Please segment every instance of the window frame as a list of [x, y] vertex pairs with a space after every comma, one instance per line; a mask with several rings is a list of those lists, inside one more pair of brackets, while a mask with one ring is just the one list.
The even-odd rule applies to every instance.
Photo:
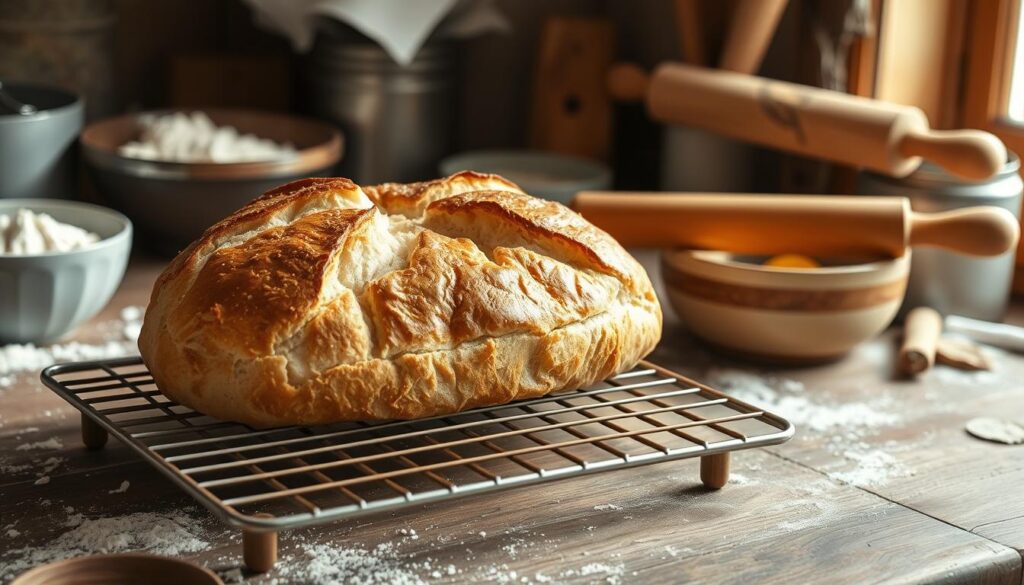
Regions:
[[[1014, 152], [1024, 155], [1024, 124], [1010, 120], [1007, 114], [1009, 93], [1010, 76], [1016, 44], [1010, 40], [1020, 36], [1017, 30], [1022, 0], [974, 0], [969, 2], [962, 91], [961, 126], [986, 130], [997, 136]], [[1017, 247], [1013, 292], [1018, 295], [1024, 295], [1024, 238]]]
[[1015, 45], [1011, 40], [1016, 30], [1021, 2], [1017, 0], [975, 0], [969, 7], [968, 34], [962, 114], [962, 126], [986, 130], [1000, 137], [1010, 149], [1019, 153], [1024, 152], [1024, 124], [1012, 121], [1007, 116], [1010, 76]]

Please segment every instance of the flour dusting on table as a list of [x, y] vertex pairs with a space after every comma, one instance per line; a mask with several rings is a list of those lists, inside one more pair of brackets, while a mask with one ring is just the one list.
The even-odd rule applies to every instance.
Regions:
[[901, 416], [885, 409], [892, 405], [892, 400], [882, 396], [865, 403], [824, 404], [813, 401], [808, 396], [802, 383], [792, 380], [759, 375], [748, 371], [726, 368], [713, 368], [706, 374], [710, 384], [721, 389], [737, 399], [760, 406], [781, 415], [797, 426], [798, 432], [808, 430], [821, 433], [838, 429], [859, 431], [895, 425], [903, 421]]
[[0, 555], [0, 578], [8, 579], [30, 568], [63, 559], [90, 554], [141, 551], [167, 556], [184, 556], [204, 550], [211, 545], [204, 537], [204, 530], [200, 522], [183, 512], [161, 514], [144, 512], [109, 518], [88, 518], [70, 508], [64, 508], [68, 515], [65, 525], [69, 530], [42, 546], [29, 546], [10, 550]]
[[807, 391], [801, 383], [752, 371], [729, 368], [712, 368], [707, 375], [709, 383], [736, 398], [781, 415], [796, 426], [798, 438], [810, 439], [825, 438], [824, 448], [838, 460], [827, 473], [832, 479], [863, 487], [875, 487], [883, 485], [894, 478], [911, 476], [913, 472], [894, 455], [895, 445], [888, 445], [884, 448], [872, 447], [862, 440], [884, 429], [902, 424], [905, 420], [892, 397], [884, 394], [865, 401], [842, 403], [830, 403], [813, 399], [813, 393]]
[[64, 448], [63, 441], [58, 437], [52, 437], [46, 440], [20, 444], [14, 449], [18, 451], [37, 450], [58, 450]]
[[120, 311], [120, 318], [111, 322], [100, 324], [107, 339], [96, 343], [87, 343], [75, 341], [39, 346], [31, 343], [23, 344], [11, 344], [0, 346], [0, 387], [8, 387], [15, 383], [17, 375], [28, 373], [35, 375], [41, 370], [56, 363], [60, 363], [114, 358], [138, 355], [137, 341], [145, 308], [136, 306], [127, 306]]
[[912, 476], [916, 473], [901, 463], [890, 451], [894, 446], [890, 446], [890, 450], [885, 450], [871, 447], [865, 444], [859, 444], [841, 452], [841, 456], [846, 460], [853, 463], [853, 467], [845, 470], [828, 472], [829, 477], [850, 484], [865, 487], [876, 487], [887, 484], [890, 479]]
[[[357, 546], [347, 547], [330, 544], [310, 544], [303, 546], [299, 555], [290, 558], [276, 570], [270, 584], [280, 584], [298, 582], [313, 585], [328, 585], [338, 583], [358, 583], [366, 585], [425, 585], [426, 581], [420, 577], [415, 568], [401, 565], [392, 543], [383, 543], [370, 550]], [[427, 570], [420, 565], [420, 570]]]

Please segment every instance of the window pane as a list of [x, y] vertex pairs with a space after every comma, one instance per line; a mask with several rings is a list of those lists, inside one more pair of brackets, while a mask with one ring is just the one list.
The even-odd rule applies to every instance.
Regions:
[[1024, 42], [1022, 42], [1021, 33], [1024, 28], [1022, 24], [1024, 20], [1024, 8], [1018, 11], [1018, 22], [1015, 31], [1016, 40], [1013, 55], [1011, 84], [1009, 98], [1008, 116], [1015, 121], [1024, 122]]

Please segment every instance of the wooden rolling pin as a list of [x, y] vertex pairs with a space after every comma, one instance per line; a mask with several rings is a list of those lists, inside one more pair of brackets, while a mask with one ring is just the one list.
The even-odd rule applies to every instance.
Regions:
[[674, 63], [661, 64], [650, 76], [634, 65], [618, 64], [609, 71], [607, 82], [612, 96], [622, 100], [644, 99], [649, 114], [654, 120], [697, 127], [737, 139], [870, 169], [896, 177], [907, 176], [920, 165], [922, 158], [937, 163], [951, 173], [969, 179], [985, 179], [997, 173], [1006, 163], [1006, 147], [992, 134], [978, 130], [931, 130], [926, 116], [919, 108], [874, 100], [842, 93], [747, 75]]
[[935, 364], [937, 345], [942, 332], [943, 318], [939, 313], [930, 307], [916, 307], [908, 313], [905, 320], [903, 340], [899, 351], [897, 364], [901, 372], [910, 375], [917, 375], [931, 368]]
[[899, 197], [774, 195], [730, 194], [595, 192], [579, 192], [572, 207], [589, 221], [606, 231], [626, 246], [720, 250], [738, 253], [771, 255], [789, 253], [821, 257], [859, 255], [902, 257], [906, 248], [913, 245], [936, 246], [967, 254], [982, 256], [999, 255], [1013, 248], [1018, 240], [1020, 227], [1014, 215], [1005, 209], [990, 206], [965, 208], [936, 213], [912, 212], [908, 198]]

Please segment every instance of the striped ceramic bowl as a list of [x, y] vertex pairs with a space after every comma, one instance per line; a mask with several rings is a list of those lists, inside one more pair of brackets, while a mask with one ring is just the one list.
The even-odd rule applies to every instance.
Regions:
[[910, 265], [910, 253], [896, 259], [857, 263], [836, 263], [818, 268], [782, 268], [762, 265], [764, 257], [742, 256], [722, 252], [675, 250], [662, 254], [662, 275], [669, 300], [677, 314], [693, 334], [712, 345], [730, 352], [765, 361], [784, 363], [816, 363], [839, 358], [859, 343], [877, 335], [892, 322], [904, 297]]

